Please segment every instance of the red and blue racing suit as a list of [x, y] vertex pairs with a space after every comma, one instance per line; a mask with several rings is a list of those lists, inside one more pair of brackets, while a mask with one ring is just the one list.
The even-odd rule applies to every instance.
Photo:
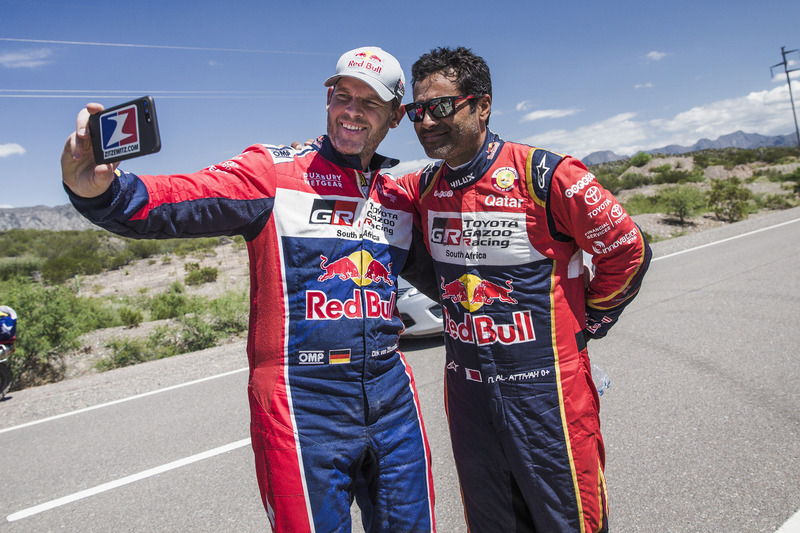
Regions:
[[[591, 378], [585, 337], [602, 338], [637, 292], [650, 260], [650, 250], [641, 232], [617, 201], [578, 160], [521, 144], [505, 142], [490, 131], [480, 153], [468, 164], [453, 171], [440, 161], [399, 180], [414, 196], [419, 216], [415, 222], [433, 258], [439, 297], [443, 307], [446, 350], [445, 398], [452, 443], [469, 529], [473, 533], [503, 531], [602, 531], [607, 529], [606, 487], [604, 477], [604, 449], [600, 431], [598, 395]], [[583, 249], [592, 254], [596, 274], [586, 289], [584, 275]]]
[[367, 195], [360, 188], [365, 181], [359, 158], [338, 153], [325, 135], [303, 151], [258, 145], [225, 162], [188, 175], [142, 176], [121, 172], [105, 195], [91, 200], [69, 195], [76, 208], [93, 222], [117, 234], [137, 238], [158, 238], [244, 235], [249, 250], [251, 310], [247, 351], [250, 369], [251, 438], [262, 499], [274, 532], [339, 531], [350, 529], [350, 505], [353, 497], [359, 502], [366, 531], [434, 531], [433, 492], [429, 450], [412, 373], [397, 345], [402, 322], [395, 310], [397, 276], [406, 261], [411, 240], [412, 206], [409, 196], [380, 168], [397, 162], [376, 155], [372, 162], [373, 178]]

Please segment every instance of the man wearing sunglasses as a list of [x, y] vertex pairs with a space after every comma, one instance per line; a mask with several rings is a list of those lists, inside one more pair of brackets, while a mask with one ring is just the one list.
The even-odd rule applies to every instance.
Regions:
[[[484, 60], [465, 48], [438, 48], [422, 56], [412, 67], [414, 101], [404, 107], [428, 156], [441, 160], [400, 180], [416, 200], [415, 224], [431, 253], [443, 311], [446, 351], [445, 389], [448, 420], [469, 531], [475, 533], [501, 531], [529, 532], [606, 531], [608, 527], [603, 445], [599, 425], [599, 399], [592, 381], [586, 340], [603, 337], [637, 293], [652, 254], [641, 232], [616, 200], [576, 158], [504, 140], [488, 129], [492, 97], [490, 72]], [[589, 282], [583, 262], [583, 250], [593, 255], [594, 276]]]
[[248, 392], [251, 412], [251, 434], [260, 494], [275, 533], [350, 531], [350, 502], [358, 500], [365, 531], [434, 532], [433, 496], [430, 455], [412, 374], [397, 346], [403, 323], [395, 311], [397, 276], [410, 250], [413, 209], [409, 195], [382, 171], [398, 162], [376, 154], [379, 143], [403, 118], [404, 73], [396, 59], [378, 47], [362, 47], [341, 55], [334, 75], [327, 79], [327, 134], [300, 151], [278, 146], [254, 145], [235, 158], [192, 174], [144, 177], [116, 169], [116, 164], [95, 166], [87, 124], [89, 115], [103, 110], [99, 104], [89, 104], [78, 116], [77, 131], [70, 135], [62, 155], [63, 183], [75, 207], [96, 224], [122, 235], [138, 238], [243, 235], [249, 249], [251, 282], [251, 312], [247, 351], [250, 368]]

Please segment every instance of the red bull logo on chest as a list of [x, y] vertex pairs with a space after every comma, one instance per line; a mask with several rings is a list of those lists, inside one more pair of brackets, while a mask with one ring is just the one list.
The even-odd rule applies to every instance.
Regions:
[[378, 260], [372, 257], [370, 253], [365, 251], [358, 251], [330, 262], [324, 254], [320, 256], [321, 261], [320, 266], [324, 273], [317, 280], [321, 282], [338, 277], [342, 281], [349, 279], [360, 286], [366, 286], [375, 283], [384, 283], [389, 286], [394, 285], [391, 275], [392, 262], [385, 265]]
[[[382, 299], [378, 291], [372, 290], [361, 290], [354, 288], [351, 299], [341, 300], [330, 298], [324, 291], [310, 290], [306, 292], [306, 320], [337, 320], [343, 318], [353, 319], [370, 318], [379, 318], [392, 321], [396, 298], [396, 294], [393, 290], [389, 300]], [[318, 278], [319, 283], [331, 280], [351, 281], [359, 287], [366, 287], [372, 284], [384, 284], [390, 287], [395, 286], [391, 274], [392, 263], [384, 264], [365, 251], [358, 251], [349, 255], [333, 260], [321, 254], [320, 259], [320, 266], [322, 273]]]
[[513, 291], [513, 282], [507, 279], [503, 285], [482, 279], [472, 274], [466, 274], [446, 284], [443, 276], [441, 280], [442, 300], [449, 299], [454, 303], [459, 303], [469, 311], [474, 312], [484, 305], [491, 305], [496, 301], [513, 304], [519, 303], [510, 295]]

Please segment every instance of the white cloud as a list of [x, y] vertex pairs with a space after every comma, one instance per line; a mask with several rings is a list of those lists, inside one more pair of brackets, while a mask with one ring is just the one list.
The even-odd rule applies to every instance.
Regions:
[[650, 51], [646, 56], [647, 59], [654, 61], [658, 61], [665, 57], [667, 54], [662, 52], [654, 51]]
[[21, 155], [26, 152], [25, 148], [18, 144], [14, 143], [8, 144], [0, 144], [0, 158], [9, 156], [14, 155]]
[[47, 59], [52, 55], [52, 49], [43, 48], [45, 49], [30, 50], [22, 52], [9, 52], [0, 54], [0, 66], [8, 68], [32, 68], [41, 66], [48, 63]]
[[[702, 138], [715, 139], [720, 136], [738, 131], [768, 135], [780, 135], [794, 131], [794, 125], [787, 85], [769, 90], [754, 92], [742, 97], [726, 99], [689, 109], [670, 118], [646, 120], [637, 120], [635, 113], [625, 113], [572, 130], [554, 130], [522, 139], [524, 143], [582, 157], [595, 151], [610, 150], [619, 155], [631, 155], [638, 151], [658, 148], [672, 144], [691, 145]], [[795, 83], [794, 93], [800, 92], [800, 83]]]
[[516, 106], [516, 110], [519, 111], [525, 111], [530, 108], [530, 102], [526, 100], [525, 101], [519, 102]]
[[633, 87], [638, 90], [638, 89], [649, 88], [653, 88], [654, 86], [652, 83], [649, 82], [642, 84], [637, 84]]
[[549, 110], [540, 110], [529, 113], [523, 116], [520, 122], [533, 121], [541, 119], [558, 118], [569, 116], [578, 113], [578, 109], [551, 109]]

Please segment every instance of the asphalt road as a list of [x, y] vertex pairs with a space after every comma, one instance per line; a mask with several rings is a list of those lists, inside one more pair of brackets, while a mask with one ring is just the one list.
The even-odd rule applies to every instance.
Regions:
[[[800, 298], [800, 212], [798, 208], [654, 245], [655, 257], [641, 293], [607, 339], [589, 343], [591, 358], [611, 375], [611, 387], [601, 399], [613, 532], [787, 532], [800, 530], [800, 412], [797, 303]], [[244, 345], [236, 344], [18, 392], [0, 404], [0, 532], [107, 531], [270, 531], [258, 494], [249, 444]], [[442, 405], [443, 347], [439, 339], [401, 343], [416, 376], [433, 455], [438, 532], [465, 531]]]

